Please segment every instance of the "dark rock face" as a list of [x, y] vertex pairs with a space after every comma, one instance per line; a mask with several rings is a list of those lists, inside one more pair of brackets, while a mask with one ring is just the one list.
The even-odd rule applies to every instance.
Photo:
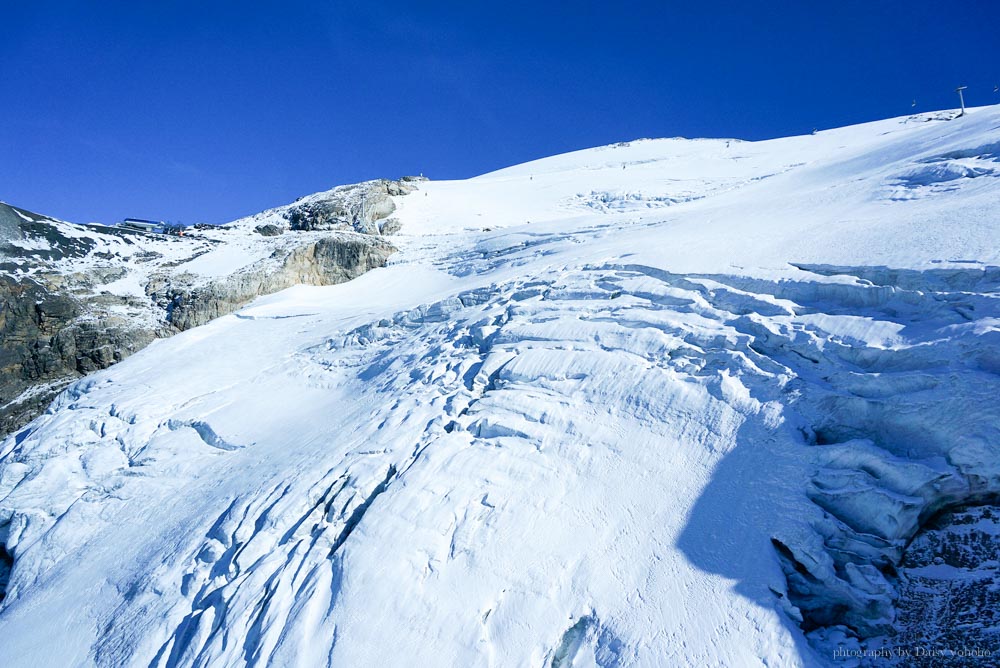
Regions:
[[3, 544], [0, 544], [0, 602], [6, 597], [7, 587], [13, 566], [13, 559]]
[[0, 434], [10, 433], [28, 422], [41, 412], [64, 386], [76, 378], [107, 367], [147, 345], [156, 337], [155, 332], [130, 326], [119, 318], [78, 319], [85, 309], [84, 304], [75, 297], [50, 290], [39, 282], [29, 279], [15, 280], [0, 273]]
[[993, 665], [1000, 657], [1000, 508], [993, 506], [979, 506], [941, 513], [932, 519], [908, 547], [899, 569], [898, 634], [894, 641], [900, 648], [922, 648], [921, 656], [914, 652], [908, 665], [917, 667]]
[[53, 392], [43, 392], [35, 398], [26, 397], [21, 403], [14, 401], [31, 386], [48, 381], [56, 381], [65, 375], [61, 370], [64, 365], [57, 347], [53, 347], [56, 335], [78, 312], [77, 304], [71, 299], [60, 299], [50, 294], [37, 282], [30, 280], [16, 281], [0, 274], [0, 373], [0, 432], [7, 433], [23, 424], [28, 416], [38, 412], [38, 402], [50, 400]]

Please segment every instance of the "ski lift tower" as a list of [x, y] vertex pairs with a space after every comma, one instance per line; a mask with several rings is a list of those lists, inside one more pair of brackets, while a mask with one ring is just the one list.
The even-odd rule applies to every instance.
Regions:
[[964, 99], [962, 91], [968, 88], [966, 86], [960, 86], [955, 89], [958, 94], [960, 99], [960, 106], [961, 110], [959, 116], [960, 117], [965, 115]]

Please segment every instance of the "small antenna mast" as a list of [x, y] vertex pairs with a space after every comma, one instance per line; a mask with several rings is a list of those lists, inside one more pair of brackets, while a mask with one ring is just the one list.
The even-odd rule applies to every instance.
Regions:
[[960, 104], [961, 110], [959, 116], [960, 117], [965, 115], [964, 99], [962, 91], [966, 90], [968, 86], [960, 86], [955, 89], [958, 94], [960, 99]]

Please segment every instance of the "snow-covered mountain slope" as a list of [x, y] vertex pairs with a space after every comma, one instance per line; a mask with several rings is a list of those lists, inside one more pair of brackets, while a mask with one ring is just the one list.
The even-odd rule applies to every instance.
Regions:
[[821, 666], [877, 662], [900, 639], [954, 651], [965, 641], [997, 653], [994, 617], [969, 610], [913, 619], [929, 582], [965, 577], [966, 606], [990, 605], [991, 541], [940, 564], [927, 552], [937, 545], [969, 545], [966, 535], [994, 536], [1000, 477], [1000, 313], [997, 292], [1000, 281], [1000, 109], [982, 107], [963, 117], [920, 115], [775, 141], [645, 140], [558, 156], [463, 181], [426, 183], [394, 205], [403, 229], [390, 265], [334, 287], [293, 287], [149, 348], [66, 389], [46, 414], [2, 443], [0, 479], [3, 560], [12, 566], [0, 615], [0, 658], [4, 665], [197, 666]]

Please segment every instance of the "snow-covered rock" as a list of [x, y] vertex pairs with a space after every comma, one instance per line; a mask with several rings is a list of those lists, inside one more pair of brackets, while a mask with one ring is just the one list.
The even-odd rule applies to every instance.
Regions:
[[[398, 222], [384, 220], [394, 207], [389, 192], [400, 195], [413, 191], [411, 181], [378, 181], [341, 187], [220, 227], [199, 225], [180, 236], [153, 234], [121, 227], [71, 224], [0, 203], [0, 301], [4, 306], [0, 352], [0, 435], [22, 426], [46, 407], [57, 391], [84, 374], [107, 367], [155, 340], [230, 313], [254, 298], [298, 284], [327, 285], [342, 282], [383, 264], [395, 248], [380, 238], [382, 229], [398, 229]], [[348, 211], [364, 199], [373, 203], [342, 225], [293, 226], [306, 205]], [[297, 232], [278, 237], [290, 224]]]

